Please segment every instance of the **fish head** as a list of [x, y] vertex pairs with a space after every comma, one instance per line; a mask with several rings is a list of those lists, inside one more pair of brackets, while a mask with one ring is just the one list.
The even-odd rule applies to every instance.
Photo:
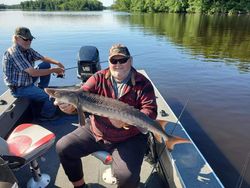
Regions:
[[78, 93], [80, 93], [76, 90], [61, 89], [55, 88], [46, 88], [44, 89], [47, 94], [51, 97], [56, 99], [57, 102], [72, 104], [72, 105], [76, 106], [78, 101]]

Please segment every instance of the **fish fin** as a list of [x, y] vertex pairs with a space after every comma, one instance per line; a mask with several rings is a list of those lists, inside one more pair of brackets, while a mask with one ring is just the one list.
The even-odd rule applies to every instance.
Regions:
[[50, 98], [55, 98], [53, 96], [55, 95], [56, 91], [56, 89], [50, 88], [44, 88], [44, 91], [48, 94]]
[[180, 137], [176, 136], [168, 135], [168, 139], [169, 137], [168, 141], [165, 142], [166, 145], [169, 151], [172, 151], [173, 150], [175, 145], [177, 144], [190, 143], [191, 143], [191, 141], [185, 138]]
[[[168, 139], [169, 137], [168, 141], [165, 141], [166, 146], [170, 152], [171, 151], [173, 150], [175, 145], [178, 144], [187, 143], [191, 143], [191, 141], [187, 139], [180, 137], [176, 136], [168, 135]], [[156, 140], [160, 143], [164, 142], [163, 141], [163, 138], [158, 134], [154, 133], [154, 136]]]
[[137, 128], [141, 133], [146, 134], [148, 133], [148, 129], [140, 127], [137, 127]]
[[77, 108], [78, 115], [79, 125], [81, 126], [85, 126], [85, 115], [80, 105], [80, 103], [78, 103]]
[[131, 128], [129, 126], [131, 125], [124, 123], [123, 127], [122, 128], [126, 130], [129, 130]]
[[123, 129], [128, 130], [129, 130], [131, 125], [127, 124], [128, 123], [123, 123], [122, 126]]
[[[165, 131], [168, 121], [163, 120], [159, 119], [156, 120], [164, 131]], [[158, 134], [154, 133], [154, 135], [156, 139], [159, 143], [162, 143], [162, 137]]]
[[153, 133], [156, 140], [160, 143], [162, 143], [162, 138], [159, 134]]
[[168, 123], [168, 121], [159, 119], [155, 120], [160, 124], [163, 130], [165, 131], [166, 127]]

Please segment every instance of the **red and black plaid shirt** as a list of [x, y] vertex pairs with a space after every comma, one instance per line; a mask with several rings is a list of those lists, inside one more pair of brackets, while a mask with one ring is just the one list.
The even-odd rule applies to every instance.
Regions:
[[[144, 76], [132, 68], [132, 72], [130, 80], [126, 84], [124, 89], [123, 94], [118, 100], [122, 101], [138, 109], [154, 120], [157, 116], [157, 110], [156, 99], [153, 87], [150, 81]], [[140, 132], [135, 126], [130, 126], [128, 130], [121, 128], [117, 128], [112, 125], [108, 118], [92, 115], [91, 118], [91, 129], [97, 140], [101, 140], [102, 139], [111, 142], [119, 142], [123, 141], [140, 133]], [[82, 87], [83, 91], [87, 91], [107, 97], [116, 99], [115, 93], [113, 88], [109, 69], [105, 69], [98, 72], [88, 79], [86, 83]]]

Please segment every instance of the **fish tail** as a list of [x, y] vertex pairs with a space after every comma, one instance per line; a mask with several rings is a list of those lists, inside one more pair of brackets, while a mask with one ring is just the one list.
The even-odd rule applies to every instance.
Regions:
[[168, 135], [169, 139], [166, 141], [165, 142], [166, 145], [169, 151], [172, 151], [173, 150], [175, 145], [177, 144], [190, 143], [191, 143], [191, 141], [187, 139], [180, 137], [176, 136]]
[[[168, 139], [167, 139], [164, 141], [169, 151], [172, 151], [173, 150], [175, 145], [178, 144], [186, 143], [190, 143], [190, 140], [183, 138], [175, 136], [169, 135], [167, 134]], [[163, 130], [165, 131], [168, 124], [168, 121], [158, 119], [156, 120], [162, 129]], [[162, 136], [156, 133], [154, 133], [154, 135], [156, 139], [159, 143], [162, 143], [163, 141]]]
[[[166, 146], [170, 152], [171, 151], [173, 150], [175, 145], [177, 144], [190, 143], [191, 143], [191, 141], [187, 139], [175, 136], [169, 135], [168, 136], [168, 140], [164, 141]], [[159, 143], [162, 143], [162, 137], [158, 134], [154, 134], [154, 135], [156, 139]]]

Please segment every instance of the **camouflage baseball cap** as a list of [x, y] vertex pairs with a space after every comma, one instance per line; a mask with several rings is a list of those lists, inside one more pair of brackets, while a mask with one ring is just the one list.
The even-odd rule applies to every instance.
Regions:
[[126, 57], [130, 57], [130, 53], [127, 47], [121, 44], [115, 44], [110, 48], [109, 53], [109, 58], [112, 58], [113, 56], [120, 55]]
[[36, 37], [33, 37], [29, 29], [25, 27], [17, 27], [15, 31], [15, 35], [18, 36], [19, 36], [25, 39], [30, 39], [31, 40], [35, 38]]

